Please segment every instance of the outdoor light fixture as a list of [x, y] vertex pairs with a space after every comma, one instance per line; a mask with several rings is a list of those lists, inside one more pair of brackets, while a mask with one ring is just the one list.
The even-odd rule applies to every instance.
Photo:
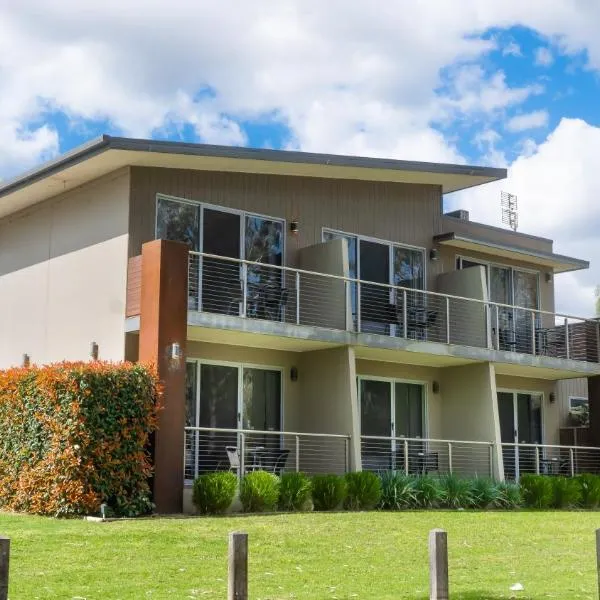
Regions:
[[439, 259], [439, 251], [437, 248], [433, 248], [430, 250], [429, 257], [431, 261], [438, 261]]
[[297, 367], [293, 366], [290, 371], [290, 377], [291, 381], [295, 381], [294, 382], [298, 380], [298, 371]]
[[99, 347], [97, 343], [96, 342], [92, 342], [90, 346], [90, 355], [93, 360], [98, 360], [99, 352]]
[[30, 365], [30, 357], [29, 355], [25, 353], [22, 358], [22, 366], [25, 367], [29, 367]]
[[553, 392], [552, 391], [549, 395], [549, 399], [550, 403], [554, 403], [556, 399], [555, 393]]
[[440, 387], [438, 382], [437, 381], [433, 381], [432, 384], [432, 390], [434, 394], [438, 394], [440, 390]]
[[179, 360], [181, 357], [181, 348], [179, 344], [179, 343], [174, 342], [176, 343], [171, 344], [170, 353], [172, 361], [173, 360]]
[[546, 272], [545, 277], [546, 282], [549, 283], [552, 281], [553, 277], [552, 273], [550, 272]]
[[298, 226], [298, 222], [296, 221], [292, 221], [291, 220], [289, 229], [291, 234], [296, 235], [298, 232], [299, 227]]

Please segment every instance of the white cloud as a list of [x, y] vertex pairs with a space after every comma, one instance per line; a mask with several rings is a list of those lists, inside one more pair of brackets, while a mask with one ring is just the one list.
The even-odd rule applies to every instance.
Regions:
[[520, 46], [514, 41], [510, 41], [502, 50], [503, 56], [507, 56], [522, 57], [522, 52]]
[[[240, 2], [233, 0], [88, 0], [83, 4], [74, 0], [23, 0], [18, 3], [0, 0], [0, 176], [15, 172], [58, 150], [57, 133], [43, 120], [48, 111], [59, 110], [84, 127], [89, 120], [105, 120], [124, 134], [141, 136], [191, 125], [203, 141], [240, 144], [247, 141], [238, 121], [273, 115], [290, 129], [290, 145], [304, 149], [426, 160], [462, 161], [459, 151], [434, 125], [464, 122], [479, 129], [482, 154], [489, 160], [505, 162], [498, 140], [484, 139], [487, 131], [495, 131], [528, 99], [544, 90], [537, 82], [511, 86], [502, 70], [494, 71], [486, 57], [492, 50], [515, 56], [517, 48], [511, 44], [499, 49], [497, 40], [480, 38], [490, 28], [528, 27], [552, 42], [555, 53], [584, 54], [590, 68], [600, 70], [600, 38], [597, 34], [600, 3], [575, 0], [505, 0], [501, 2], [463, 0], [458, 11], [456, 0], [437, 0], [436, 4], [401, 0], [295, 0]], [[576, 122], [566, 121], [540, 147], [524, 140], [523, 155], [511, 168], [525, 181], [520, 164], [534, 165], [536, 180], [555, 180], [556, 158], [548, 151], [559, 152], [576, 169], [578, 154], [584, 152], [578, 139], [570, 139], [571, 148], [557, 148], [556, 137], [565, 137]], [[551, 231], [563, 221], [559, 211], [539, 205], [534, 213]], [[543, 185], [549, 207], [560, 194], [572, 211], [578, 209], [558, 182], [555, 190]], [[574, 229], [555, 229], [560, 244], [568, 243]], [[563, 175], [576, 192], [581, 183], [570, 172]], [[526, 217], [521, 230], [539, 229], [539, 223]], [[590, 190], [578, 190], [591, 199]], [[487, 198], [494, 191], [481, 189]]]
[[505, 190], [517, 195], [519, 211], [519, 230], [555, 240], [554, 248], [556, 252], [592, 261], [590, 270], [556, 276], [556, 293], [557, 309], [570, 314], [589, 316], [594, 312], [594, 288], [600, 281], [600, 261], [593, 260], [600, 255], [600, 238], [597, 233], [600, 222], [600, 181], [597, 176], [597, 157], [600, 153], [600, 129], [577, 119], [563, 119], [557, 127], [537, 149], [534, 154], [521, 156], [509, 166], [509, 179], [447, 197], [451, 206], [464, 208], [470, 211], [471, 219], [501, 226], [500, 191]]
[[552, 65], [554, 61], [554, 57], [551, 51], [546, 47], [538, 47], [534, 53], [534, 64], [538, 66], [544, 67], [548, 67]]
[[549, 117], [548, 111], [544, 110], [539, 110], [514, 116], [506, 123], [506, 130], [513, 132], [520, 132], [528, 130], [546, 127], [548, 123]]

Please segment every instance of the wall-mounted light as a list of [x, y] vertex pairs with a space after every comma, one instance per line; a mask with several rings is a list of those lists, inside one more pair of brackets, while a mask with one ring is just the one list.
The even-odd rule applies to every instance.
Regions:
[[175, 342], [171, 344], [170, 351], [170, 356], [172, 360], [179, 360], [181, 357], [181, 353], [182, 355], [180, 344]]
[[553, 404], [556, 400], [556, 396], [554, 392], [551, 392], [549, 395], [549, 402]]
[[432, 384], [432, 390], [434, 394], [438, 394], [440, 390], [440, 386], [438, 382], [437, 381], [433, 381]]
[[30, 357], [29, 355], [25, 353], [22, 358], [22, 366], [27, 368], [28, 367], [30, 366]]
[[298, 234], [299, 226], [297, 221], [291, 221], [290, 224], [289, 228], [290, 232], [292, 235], [296, 235]]
[[97, 343], [95, 342], [91, 342], [90, 349], [90, 355], [93, 361], [94, 360], [98, 360], [99, 352], [99, 347]]
[[545, 277], [546, 282], [549, 283], [551, 282], [553, 278], [553, 274], [550, 272], [546, 272]]
[[293, 366], [290, 370], [290, 377], [291, 381], [295, 381], [294, 382], [298, 380], [298, 371], [297, 367]]
[[431, 261], [438, 261], [439, 259], [439, 251], [437, 248], [433, 248], [430, 250], [429, 257]]

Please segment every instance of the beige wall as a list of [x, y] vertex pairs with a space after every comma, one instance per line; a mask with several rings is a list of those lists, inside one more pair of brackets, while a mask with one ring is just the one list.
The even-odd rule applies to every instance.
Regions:
[[20, 364], [24, 353], [30, 355], [32, 362], [43, 363], [54, 361], [88, 359], [92, 340], [98, 343], [100, 358], [120, 361], [124, 356], [125, 335], [124, 330], [128, 234], [129, 170], [121, 170], [0, 221], [0, 367]]
[[[307, 274], [300, 274], [300, 323], [307, 325], [329, 327], [337, 329], [352, 328], [350, 297], [350, 288], [344, 280], [333, 279]], [[349, 272], [347, 254], [347, 240], [341, 239], [302, 248], [298, 251], [298, 265], [302, 270], [326, 273], [343, 277], [348, 277]]]
[[[432, 245], [432, 235], [440, 231], [441, 209], [441, 189], [437, 186], [349, 180], [331, 180], [319, 178], [193, 171], [134, 167], [132, 172], [131, 236], [130, 256], [141, 253], [141, 244], [154, 238], [156, 201], [157, 193], [248, 211], [285, 219], [288, 226], [286, 242], [286, 265], [298, 266], [298, 249], [320, 243], [324, 227], [430, 249]], [[441, 264], [427, 261], [427, 269], [430, 282], [441, 270]], [[298, 234], [289, 234], [290, 221], [298, 221]]]
[[[300, 431], [352, 435], [352, 444], [349, 449], [351, 466], [356, 469], [360, 467], [360, 452], [356, 390], [356, 376], [354, 350], [349, 347], [336, 348], [303, 353], [299, 371], [299, 380], [301, 387]], [[337, 465], [343, 464], [345, 458], [342, 453], [343, 449], [339, 442], [331, 445], [327, 451]], [[330, 470], [325, 464], [323, 470]]]
[[[479, 347], [488, 347], [490, 343], [489, 329], [487, 325], [487, 316], [486, 305], [478, 302], [470, 302], [463, 300], [451, 299], [449, 303], [450, 315], [450, 343], [455, 344], [467, 345]], [[488, 295], [484, 267], [474, 267], [467, 269], [454, 271], [439, 275], [437, 279], [437, 291], [454, 296], [461, 296], [478, 300], [487, 301]]]
[[496, 385], [498, 390], [507, 391], [517, 391], [537, 393], [541, 393], [544, 395], [542, 403], [543, 437], [544, 444], [559, 444], [560, 410], [560, 405], [558, 401], [550, 403], [550, 394], [556, 391], [556, 383], [548, 380], [497, 375], [496, 380]]
[[[442, 431], [444, 439], [492, 442], [501, 440], [498, 416], [494, 367], [488, 363], [478, 364], [444, 369], [441, 381], [442, 405]], [[489, 450], [477, 446], [461, 448], [457, 447], [455, 454], [456, 470], [466, 475], [489, 474]], [[493, 455], [495, 476], [502, 476], [503, 472], [501, 452], [496, 448]], [[463, 460], [462, 471], [458, 456], [459, 452], [468, 454], [469, 460]]]

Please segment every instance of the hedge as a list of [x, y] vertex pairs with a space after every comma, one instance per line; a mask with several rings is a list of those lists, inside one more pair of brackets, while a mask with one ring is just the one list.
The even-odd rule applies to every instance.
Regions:
[[0, 509], [57, 516], [97, 513], [104, 502], [115, 514], [132, 516], [151, 510], [149, 482], [151, 463], [148, 451], [149, 436], [156, 428], [160, 396], [160, 388], [154, 369], [140, 364], [95, 362], [88, 363], [62, 363], [40, 367], [20, 368], [0, 371]]

